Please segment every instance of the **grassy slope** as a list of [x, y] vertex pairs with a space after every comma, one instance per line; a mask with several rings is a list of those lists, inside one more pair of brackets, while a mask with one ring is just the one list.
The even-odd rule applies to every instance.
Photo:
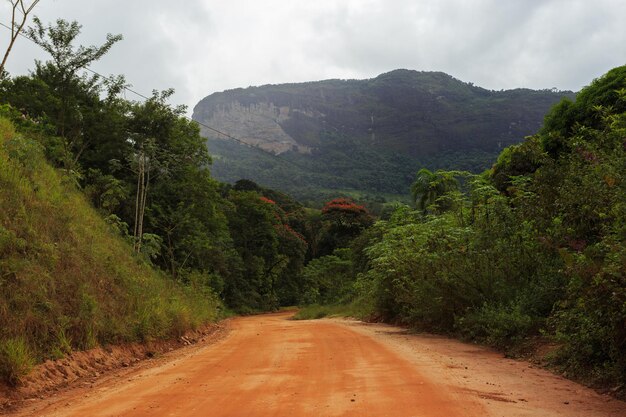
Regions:
[[172, 336], [215, 318], [219, 303], [213, 295], [199, 289], [179, 286], [146, 264], [143, 260], [133, 257], [129, 245], [108, 226], [65, 176], [48, 165], [37, 142], [15, 132], [14, 127], [5, 119], [0, 119], [0, 377], [14, 384], [33, 363], [49, 358], [58, 358], [73, 349], [83, 349], [106, 343], [143, 340]]

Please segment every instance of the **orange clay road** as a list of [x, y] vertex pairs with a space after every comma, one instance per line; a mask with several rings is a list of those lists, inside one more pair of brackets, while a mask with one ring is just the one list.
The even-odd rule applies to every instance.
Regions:
[[435, 336], [411, 335], [396, 327], [345, 320], [290, 321], [287, 313], [232, 319], [228, 336], [218, 342], [201, 346], [152, 368], [139, 369], [121, 378], [113, 379], [88, 391], [73, 393], [29, 412], [40, 416], [212, 416], [371, 416], [418, 417], [495, 416], [518, 417], [585, 416], [626, 416], [626, 404], [594, 392], [525, 363], [506, 359], [490, 350]]

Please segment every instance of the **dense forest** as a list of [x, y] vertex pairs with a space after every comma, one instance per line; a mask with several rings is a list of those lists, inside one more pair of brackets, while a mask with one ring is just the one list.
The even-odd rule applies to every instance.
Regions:
[[[504, 147], [517, 143], [538, 130], [547, 111], [563, 97], [573, 98], [573, 93], [564, 91], [519, 89], [502, 91], [492, 91], [460, 81], [445, 73], [396, 70], [365, 80], [330, 80], [293, 84], [267, 85], [214, 93], [200, 101], [194, 108], [193, 120], [228, 133], [228, 137], [208, 128], [201, 127], [202, 134], [208, 138], [208, 146], [215, 158], [212, 171], [215, 178], [232, 183], [241, 178], [248, 178], [263, 185], [283, 191], [308, 204], [312, 204], [341, 195], [372, 199], [401, 200], [413, 179], [416, 166], [432, 169], [459, 169], [478, 173], [490, 168], [494, 160]], [[279, 159], [270, 154], [280, 154]]]
[[436, 170], [414, 165], [411, 186], [403, 190], [409, 204], [379, 205], [374, 216], [369, 209], [378, 201], [361, 202], [338, 196], [323, 203], [318, 209], [307, 207], [286, 194], [244, 179], [226, 185], [211, 177], [211, 159], [198, 125], [184, 116], [186, 109], [167, 105], [171, 91], [157, 92], [141, 103], [123, 98], [124, 77], [88, 76], [81, 70], [107, 53], [121, 37], [109, 36], [103, 45], [86, 47], [75, 44], [81, 25], [61, 20], [47, 26], [36, 20], [29, 36], [51, 54], [27, 76], [2, 75], [0, 86], [0, 377], [15, 385], [34, 363], [102, 344], [172, 337], [223, 315], [225, 310], [243, 313], [274, 310], [282, 306], [313, 304], [344, 308], [362, 317], [400, 322], [416, 328], [456, 335], [513, 351], [538, 335], [556, 344], [552, 362], [572, 376], [603, 383], [626, 384], [626, 175], [626, 67], [616, 68], [590, 84], [572, 100], [567, 98], [554, 106], [535, 135], [503, 150], [491, 168], [480, 174], [459, 170]]

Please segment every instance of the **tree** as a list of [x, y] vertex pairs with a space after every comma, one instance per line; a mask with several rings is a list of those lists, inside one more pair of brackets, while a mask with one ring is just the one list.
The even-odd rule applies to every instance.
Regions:
[[[411, 186], [411, 192], [413, 201], [416, 205], [423, 213], [427, 212], [429, 207], [436, 204], [438, 199], [450, 191], [457, 190], [459, 186], [456, 176], [462, 173], [455, 171], [448, 171], [438, 170], [434, 173], [423, 167], [417, 174], [415, 180]], [[446, 207], [439, 207], [440, 211]]]
[[57, 128], [57, 133], [63, 140], [65, 153], [64, 164], [67, 170], [75, 171], [78, 166], [78, 160], [95, 139], [90, 129], [100, 127], [100, 120], [105, 112], [101, 111], [104, 104], [100, 99], [101, 91], [105, 86], [110, 94], [119, 93], [125, 82], [122, 76], [104, 82], [96, 75], [91, 77], [81, 76], [77, 73], [106, 54], [114, 44], [122, 39], [121, 35], [108, 35], [103, 45], [86, 47], [81, 45], [76, 47], [74, 44], [81, 30], [81, 26], [76, 21], [68, 22], [59, 18], [54, 25], [44, 26], [36, 16], [33, 25], [27, 31], [28, 36], [37, 44], [50, 54], [51, 60], [44, 63], [37, 61], [34, 77], [43, 81], [55, 99], [45, 109], [41, 109], [42, 113], [52, 119]]
[[571, 152], [571, 139], [582, 125], [587, 128], [599, 128], [603, 126], [605, 117], [609, 114], [617, 114], [626, 111], [626, 99], [624, 99], [624, 91], [626, 91], [626, 65], [614, 68], [602, 76], [596, 79], [588, 86], [584, 88], [577, 94], [574, 102], [565, 99], [551, 109], [545, 118], [544, 125], [540, 131], [543, 148], [550, 156], [556, 159], [562, 154], [566, 155]]
[[281, 255], [286, 257], [286, 262], [277, 275], [276, 274], [275, 285], [276, 291], [280, 305], [294, 305], [301, 301], [302, 293], [306, 290], [301, 278], [301, 273], [304, 263], [308, 247], [308, 243], [303, 236], [287, 224], [288, 216], [282, 213], [280, 208], [276, 207], [275, 211], [278, 215], [279, 222], [273, 226], [278, 239], [278, 250]]
[[154, 139], [139, 136], [135, 142], [138, 148], [133, 158], [134, 171], [137, 176], [137, 182], [135, 204], [134, 227], [133, 231], [134, 245], [135, 252], [139, 253], [141, 249], [143, 237], [143, 226], [148, 193], [153, 167], [159, 161], [156, 157], [156, 145]]
[[506, 192], [511, 185], [514, 178], [520, 176], [533, 174], [539, 167], [546, 162], [547, 154], [542, 147], [542, 143], [540, 137], [536, 135], [526, 138], [526, 142], [516, 145], [512, 145], [504, 149], [500, 154], [490, 173], [492, 181], [497, 189], [502, 192]]
[[17, 38], [22, 31], [26, 22], [28, 16], [40, 0], [33, 0], [30, 5], [25, 5], [23, 0], [9, 0], [12, 6], [11, 29], [11, 37], [7, 48], [1, 63], [0, 64], [0, 75], [4, 72], [4, 68], [9, 55]]
[[274, 226], [277, 222], [274, 204], [260, 198], [258, 193], [251, 191], [233, 191], [229, 195], [229, 201], [233, 204], [227, 212], [229, 229], [235, 245], [244, 265], [243, 275], [226, 282], [226, 300], [229, 305], [237, 310], [244, 311], [248, 309], [257, 310], [264, 310], [273, 309], [279, 306], [274, 284], [276, 276], [285, 265], [287, 259], [278, 252], [279, 240]]
[[319, 244], [319, 255], [329, 255], [337, 248], [345, 248], [349, 246], [350, 242], [364, 230], [373, 224], [374, 220], [364, 206], [357, 204], [349, 198], [336, 198], [326, 203], [322, 209], [322, 220], [324, 229], [324, 233]]
[[[76, 48], [72, 45], [80, 33], [82, 26], [76, 21], [68, 22], [62, 19], [58, 19], [55, 26], [49, 25], [45, 27], [39, 18], [34, 17], [33, 21], [36, 26], [28, 28], [27, 33], [32, 40], [50, 54], [52, 58], [52, 62], [47, 63], [46, 66], [53, 66], [63, 81], [67, 81], [71, 78], [76, 75], [77, 71], [86, 67], [98, 60], [107, 53], [114, 44], [123, 39], [121, 34], [115, 35], [107, 34], [105, 43], [99, 47], [94, 45], [87, 47], [81, 45]], [[38, 68], [41, 64], [42, 63], [38, 63]]]
[[199, 170], [204, 165], [209, 165], [210, 159], [205, 149], [196, 125], [191, 126], [183, 119], [184, 107], [171, 108], [165, 101], [175, 92], [172, 88], [159, 93], [155, 91], [152, 97], [143, 103], [132, 106], [129, 117], [128, 128], [128, 137], [133, 149], [128, 158], [129, 166], [135, 177], [136, 185], [133, 225], [135, 246], [136, 253], [141, 251], [142, 239], [144, 232], [144, 222], [147, 206], [148, 193], [153, 182], [158, 178], [163, 182], [174, 181], [173, 175], [185, 167], [192, 167]]
[[343, 248], [334, 250], [333, 255], [328, 255], [311, 260], [303, 270], [302, 272], [305, 288], [302, 301], [308, 304], [327, 304], [341, 302], [346, 302], [351, 293], [354, 279], [352, 273], [351, 250], [347, 248]]

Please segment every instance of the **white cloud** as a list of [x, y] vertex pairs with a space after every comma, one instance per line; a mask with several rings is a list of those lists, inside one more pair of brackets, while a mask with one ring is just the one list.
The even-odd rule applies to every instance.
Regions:
[[[159, 0], [116, 0], [87, 2], [75, 0], [42, 0], [34, 11], [45, 23], [60, 18], [79, 21], [83, 26], [82, 44], [101, 44], [107, 33], [122, 33], [126, 38], [92, 68], [106, 74], [124, 74], [137, 90], [149, 95], [152, 89], [174, 87], [177, 91], [174, 101], [192, 106], [201, 98], [213, 92], [231, 88], [270, 83], [294, 82], [332, 78], [367, 78], [397, 68], [445, 71], [460, 79], [493, 89], [522, 87], [571, 89], [577, 90], [612, 67], [625, 64], [626, 27], [621, 20], [626, 14], [626, 2], [619, 0], [473, 0], [242, 0], [196, 0], [183, 3]], [[11, 73], [26, 73], [35, 58], [46, 59], [44, 55], [22, 38], [7, 63]], [[0, 5], [0, 16], [8, 16], [8, 1]], [[9, 38], [6, 32], [0, 40]]]

